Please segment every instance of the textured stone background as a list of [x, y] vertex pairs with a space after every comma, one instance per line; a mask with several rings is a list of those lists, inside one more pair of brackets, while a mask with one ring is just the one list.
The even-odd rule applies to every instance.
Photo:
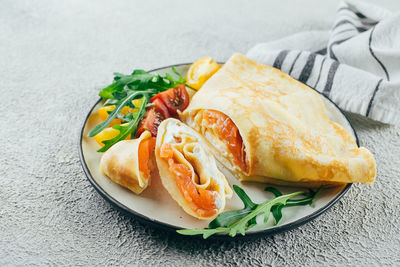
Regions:
[[[400, 127], [384, 125], [352, 115], [351, 120], [358, 132], [361, 142], [375, 154], [378, 166], [377, 182], [373, 186], [357, 185], [330, 210], [315, 220], [297, 229], [281, 234], [248, 241], [219, 242], [184, 239], [141, 224], [117, 211], [97, 193], [87, 180], [80, 165], [77, 146], [79, 130], [88, 110], [97, 98], [95, 89], [109, 83], [114, 71], [129, 73], [134, 67], [148, 69], [176, 63], [189, 62], [208, 54], [218, 60], [226, 60], [234, 51], [245, 52], [256, 43], [275, 39], [300, 31], [330, 29], [338, 1], [210, 1], [97, 1], [27, 1], [0, 0], [0, 90], [2, 101], [0, 105], [0, 265], [175, 265], [180, 266], [238, 264], [261, 265], [400, 265], [400, 221], [399, 217], [400, 197]], [[393, 10], [400, 10], [400, 3], [395, 0], [386, 0], [379, 3]]]

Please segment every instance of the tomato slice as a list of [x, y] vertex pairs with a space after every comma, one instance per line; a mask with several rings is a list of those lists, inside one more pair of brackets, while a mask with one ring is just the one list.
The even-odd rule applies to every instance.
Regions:
[[138, 126], [138, 128], [136, 132], [136, 138], [137, 138], [146, 130], [150, 131], [152, 137], [156, 137], [157, 133], [158, 127], [165, 118], [161, 112], [155, 107], [150, 107], [146, 112], [144, 116], [140, 122]]
[[157, 94], [150, 99], [150, 102], [155, 104], [151, 108], [147, 109], [146, 113], [140, 122], [136, 133], [136, 137], [139, 137], [144, 130], [149, 130], [154, 138], [157, 134], [158, 127], [162, 121], [168, 118], [173, 117], [177, 118], [178, 116], [177, 110], [183, 111], [189, 104], [189, 96], [184, 85], [183, 84], [173, 88], [169, 89], [163, 92]]
[[168, 110], [170, 115], [173, 117], [177, 118], [178, 116], [177, 110], [182, 111], [188, 106], [189, 102], [189, 96], [187, 92], [184, 84], [182, 84], [174, 88], [169, 89], [163, 92], [159, 93], [151, 98], [150, 102], [155, 102], [157, 98], [158, 99], [161, 100], [165, 105]]
[[171, 117], [169, 113], [169, 111], [168, 109], [162, 101], [158, 98], [157, 98], [153, 101], [151, 102], [155, 104], [156, 105], [154, 105], [156, 109], [157, 110], [163, 115], [165, 119]]

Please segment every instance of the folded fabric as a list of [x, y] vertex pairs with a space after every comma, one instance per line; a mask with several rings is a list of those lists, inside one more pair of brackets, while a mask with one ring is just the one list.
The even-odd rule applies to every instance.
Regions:
[[273, 42], [258, 44], [248, 52], [247, 56], [261, 63], [275, 67], [322, 93], [330, 98], [341, 108], [347, 111], [360, 114], [381, 122], [395, 124], [400, 123], [400, 12], [394, 13], [379, 7], [361, 2], [346, 0], [339, 5], [335, 22], [330, 32], [326, 31], [315, 31], [299, 33]]

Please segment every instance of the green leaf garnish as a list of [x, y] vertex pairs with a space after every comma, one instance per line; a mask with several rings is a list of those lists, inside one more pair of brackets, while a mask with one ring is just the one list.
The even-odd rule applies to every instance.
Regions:
[[[311, 205], [318, 194], [319, 194], [323, 187], [322, 186], [315, 192], [311, 190], [307, 192], [300, 191], [284, 195], [278, 190], [276, 188], [268, 187], [264, 190], [274, 194], [275, 198], [271, 199], [259, 204], [255, 204], [245, 192], [243, 189], [236, 185], [233, 185], [233, 189], [242, 201], [244, 205], [244, 208], [240, 210], [223, 212], [217, 216], [214, 220], [209, 223], [208, 228], [204, 229], [187, 229], [177, 230], [178, 233], [184, 235], [203, 235], [204, 240], [205, 239], [217, 233], [227, 233], [232, 237], [236, 236], [239, 233], [243, 235], [251, 228], [257, 224], [256, 219], [259, 215], [264, 216], [264, 223], [267, 223], [270, 213], [272, 213], [275, 220], [275, 225], [278, 224], [282, 217], [282, 209], [290, 206]], [[298, 199], [292, 199], [295, 197], [303, 194], [306, 198]]]
[[[149, 102], [151, 97], [161, 92], [185, 83], [185, 79], [177, 72], [175, 68], [171, 70], [179, 77], [176, 79], [169, 74], [162, 75], [149, 73], [143, 70], [136, 69], [130, 75], [126, 75], [119, 73], [114, 73], [114, 82], [100, 91], [99, 96], [106, 100], [104, 105], [114, 105], [116, 106], [109, 114], [106, 120], [96, 126], [89, 132], [88, 136], [92, 137], [96, 135], [106, 128], [107, 128], [113, 119], [118, 118], [123, 120], [124, 124], [118, 125], [114, 125], [113, 128], [119, 130], [119, 134], [112, 139], [103, 141], [104, 145], [98, 152], [105, 152], [113, 145], [118, 142], [125, 139], [130, 134], [135, 135], [139, 123], [143, 117], [147, 107], [151, 105]], [[134, 113], [130, 113], [123, 115], [120, 112], [125, 105], [135, 109], [131, 101], [135, 99], [141, 99], [141, 105]]]
[[130, 102], [134, 99], [142, 97], [145, 95], [148, 96], [150, 93], [150, 91], [135, 91], [137, 92], [132, 92], [124, 98], [119, 101], [114, 109], [109, 115], [106, 120], [96, 126], [89, 132], [88, 137], [92, 137], [96, 135], [106, 128], [107, 128], [113, 119], [117, 117], [117, 116], [124, 106], [126, 106], [128, 102]]
[[149, 98], [148, 94], [144, 94], [144, 95], [141, 100], [141, 104], [137, 113], [133, 120], [132, 120], [126, 125], [114, 125], [113, 128], [119, 130], [119, 134], [115, 137], [109, 140], [107, 140], [103, 141], [104, 145], [101, 149], [98, 150], [98, 152], [104, 152], [108, 150], [111, 146], [120, 141], [125, 139], [130, 133], [135, 134], [137, 129], [137, 127], [141, 119], [145, 112], [145, 108], [149, 100]]
[[240, 210], [223, 212], [212, 221], [210, 223], [208, 228], [228, 227], [230, 225], [237, 220], [242, 218], [246, 215], [252, 211], [252, 209], [256, 208], [257, 204], [254, 203], [245, 192], [243, 189], [238, 186], [234, 185], [233, 188], [236, 193], [237, 194], [244, 204], [244, 208]]

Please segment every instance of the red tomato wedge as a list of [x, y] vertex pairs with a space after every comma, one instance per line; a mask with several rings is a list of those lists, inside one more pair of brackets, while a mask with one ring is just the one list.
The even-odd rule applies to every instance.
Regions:
[[150, 158], [153, 153], [155, 148], [156, 138], [152, 137], [147, 139], [140, 142], [139, 147], [138, 155], [139, 161], [139, 168], [140, 172], [142, 172], [145, 178], [149, 178], [152, 170], [154, 169], [154, 167], [150, 159]]
[[136, 133], [136, 137], [138, 137], [146, 130], [150, 131], [153, 137], [157, 136], [158, 127], [162, 121], [168, 118], [173, 117], [177, 118], [178, 116], [177, 110], [183, 111], [189, 104], [189, 96], [186, 90], [185, 85], [182, 84], [174, 88], [169, 89], [163, 92], [157, 94], [150, 99], [150, 103], [154, 103], [154, 106], [148, 108], [144, 116], [140, 122], [137, 129]]
[[156, 95], [152, 97], [150, 101], [153, 102], [157, 99], [159, 99], [164, 103], [168, 110], [170, 115], [173, 117], [177, 118], [178, 116], [177, 110], [182, 111], [189, 105], [189, 96], [187, 92], [184, 84], [182, 84], [174, 88], [169, 89]]
[[152, 103], [154, 103], [154, 105], [156, 109], [157, 110], [163, 115], [165, 119], [171, 117], [169, 113], [169, 111], [167, 107], [165, 105], [160, 99], [156, 98]]
[[138, 128], [136, 132], [136, 138], [140, 137], [141, 134], [146, 130], [150, 131], [150, 132], [153, 137], [157, 136], [157, 133], [158, 127], [165, 118], [159, 110], [155, 107], [150, 107], [146, 112], [144, 116], [140, 122], [138, 126]]

